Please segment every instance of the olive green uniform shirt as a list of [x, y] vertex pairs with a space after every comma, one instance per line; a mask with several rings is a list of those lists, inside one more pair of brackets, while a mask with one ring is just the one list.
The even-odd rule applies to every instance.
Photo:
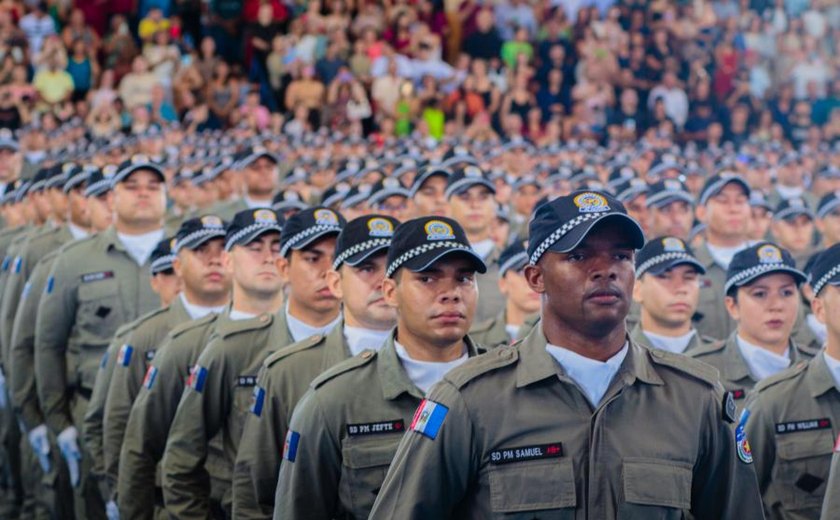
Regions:
[[70, 398], [76, 391], [88, 400], [92, 391], [101, 358], [118, 327], [159, 306], [159, 297], [151, 290], [149, 263], [139, 266], [127, 252], [118, 238], [114, 227], [101, 233], [69, 244], [56, 259], [39, 305], [35, 331], [36, 352], [35, 357], [36, 379], [39, 397], [48, 426], [57, 434], [74, 423], [70, 410]]
[[[276, 315], [263, 314], [256, 318], [219, 323], [213, 338], [199, 357], [192, 375], [192, 384], [185, 388], [171, 426], [162, 463], [164, 501], [167, 511], [179, 519], [206, 518], [209, 508], [210, 491], [205, 467], [208, 441], [222, 431], [226, 464], [231, 475], [244, 424], [248, 414], [258, 371], [263, 362], [273, 351], [294, 343], [285, 320], [285, 312]], [[231, 501], [229, 489], [222, 501], [222, 506], [229, 511]]]
[[498, 283], [499, 279], [499, 266], [497, 262], [500, 255], [498, 248], [494, 246], [488, 257], [484, 260], [487, 266], [486, 274], [476, 274], [476, 280], [478, 291], [478, 299], [474, 318], [475, 322], [479, 322], [491, 319], [504, 310], [505, 304], [505, 297], [501, 293]]
[[108, 389], [103, 421], [104, 425], [103, 451], [105, 467], [105, 475], [114, 490], [116, 486], [120, 454], [126, 426], [131, 407], [141, 387], [150, 362], [162, 340], [176, 325], [189, 321], [190, 317], [180, 297], [176, 297], [170, 305], [147, 314], [140, 319], [127, 338], [118, 357]]
[[[748, 401], [741, 419], [745, 422], [747, 438], [750, 444], [756, 472], [768, 519], [801, 520], [818, 518], [826, 491], [833, 448], [840, 429], [840, 391], [826, 363], [824, 355], [820, 353], [808, 362], [799, 362], [792, 368], [758, 383]], [[840, 509], [835, 509], [833, 518], [840, 516]]]
[[[156, 496], [156, 470], [163, 456], [172, 421], [191, 372], [201, 353], [209, 342], [218, 324], [227, 320], [227, 311], [221, 315], [213, 314], [176, 326], [162, 342], [150, 364], [157, 374], [143, 384], [131, 409], [121, 450], [117, 488], [117, 493], [121, 498], [118, 504], [122, 517], [134, 519], [154, 519]], [[216, 461], [221, 454], [221, 450], [214, 450], [212, 443], [208, 450], [207, 470], [211, 478], [229, 478], [229, 475], [220, 474], [215, 470], [219, 465]]]
[[[335, 366], [314, 380], [292, 415], [276, 492], [274, 519], [304, 518], [311, 519], [353, 518], [358, 519], [367, 518], [400, 441], [424, 395], [409, 378], [397, 354], [393, 334], [379, 352], [368, 350]], [[473, 358], [480, 350], [470, 338], [465, 337], [468, 353]], [[298, 436], [295, 456], [289, 454], [289, 439]]]
[[[43, 228], [31, 228], [15, 237], [9, 245], [6, 258], [2, 266], [0, 266], [0, 301], [10, 281], [14, 277], [22, 271], [22, 254], [26, 245], [33, 236], [37, 236], [43, 232]], [[5, 322], [5, 314], [0, 314], [0, 360], [5, 364], [10, 362], [10, 352], [11, 348], [10, 336], [6, 336], [4, 333], [9, 331], [9, 327], [2, 327], [2, 322]]]
[[513, 339], [508, 334], [506, 327], [506, 312], [503, 311], [495, 317], [473, 325], [469, 333], [471, 338], [475, 341], [488, 349], [492, 349], [504, 345], [509, 344]]
[[729, 315], [724, 304], [725, 295], [724, 290], [726, 279], [726, 270], [714, 261], [704, 241], [699, 247], [695, 248], [696, 258], [704, 267], [706, 272], [700, 279], [700, 292], [696, 316], [695, 327], [702, 335], [721, 340], [729, 336], [736, 328], [736, 324]]
[[316, 335], [277, 351], [266, 359], [258, 375], [254, 403], [245, 423], [233, 475], [233, 517], [238, 519], [271, 518], [283, 445], [293, 410], [314, 379], [326, 370], [340, 362], [351, 357], [344, 335], [343, 322], [336, 326], [326, 335]]
[[[370, 519], [456, 519], [525, 518], [612, 519], [693, 518], [697, 520], [761, 519], [761, 503], [752, 466], [739, 461], [723, 393], [714, 370], [687, 357], [642, 347], [630, 341], [627, 355], [599, 405], [593, 408], [579, 387], [547, 351], [547, 341], [540, 326], [518, 345], [498, 348], [457, 368], [431, 389], [423, 409], [401, 442], [371, 514]], [[432, 405], [439, 421], [427, 420]]]
[[828, 483], [826, 489], [820, 520], [835, 520], [837, 511], [840, 511], [840, 440], [835, 442], [835, 449], [831, 459], [830, 474]]

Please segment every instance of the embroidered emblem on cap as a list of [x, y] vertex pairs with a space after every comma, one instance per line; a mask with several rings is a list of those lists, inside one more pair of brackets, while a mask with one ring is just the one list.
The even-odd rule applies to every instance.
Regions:
[[265, 224], [276, 224], [277, 220], [275, 213], [270, 210], [266, 209], [257, 209], [253, 215], [255, 222]]
[[759, 248], [757, 251], [757, 255], [760, 263], [765, 264], [778, 263], [782, 263], [782, 254], [780, 249], [774, 245], [769, 244]]
[[662, 240], [662, 244], [665, 252], [684, 252], [685, 248], [681, 240], [673, 237], [667, 237]]
[[666, 179], [663, 183], [666, 190], [673, 191], [678, 191], [682, 190], [682, 185], [678, 180], [672, 179]]
[[150, 161], [149, 157], [143, 154], [137, 154], [131, 157], [131, 163], [134, 165], [146, 163], [150, 162]]
[[427, 240], [450, 240], [455, 238], [452, 227], [448, 224], [442, 221], [436, 220], [432, 220], [425, 224], [424, 229], [427, 235]]
[[284, 193], [282, 197], [284, 201], [292, 201], [296, 202], [301, 200], [299, 194], [293, 191], [289, 191]]
[[388, 178], [383, 179], [382, 184], [384, 188], [393, 189], [400, 188], [401, 186], [400, 181], [395, 178], [390, 177]]
[[169, 245], [171, 250], [174, 250], [176, 247], [177, 238], [172, 238]]
[[573, 200], [574, 204], [578, 207], [581, 213], [596, 213], [605, 212], [610, 210], [607, 200], [602, 196], [598, 194], [590, 192], [586, 192], [576, 196]]
[[464, 177], [471, 178], [482, 177], [482, 171], [478, 167], [474, 166], [468, 166], [464, 168]]
[[394, 227], [392, 223], [386, 219], [377, 217], [369, 220], [367, 224], [370, 236], [383, 237], [391, 237], [394, 232]]
[[208, 215], [201, 218], [200, 220], [203, 226], [213, 228], [224, 228], [222, 220], [218, 217], [214, 215]]
[[339, 225], [338, 219], [335, 213], [330, 210], [324, 209], [320, 209], [315, 211], [313, 215], [315, 220], [317, 224], [322, 225], [331, 225], [335, 226]]
[[102, 170], [102, 174], [104, 178], [109, 178], [114, 176], [118, 170], [118, 166], [114, 165], [106, 165]]

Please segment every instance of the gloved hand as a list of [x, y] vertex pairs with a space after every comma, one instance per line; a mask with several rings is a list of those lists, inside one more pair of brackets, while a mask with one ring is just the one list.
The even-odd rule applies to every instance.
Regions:
[[0, 369], [0, 409], [5, 409], [8, 405], [6, 379], [2, 369]]
[[77, 488], [80, 478], [80, 468], [81, 452], [78, 443], [78, 431], [73, 425], [64, 430], [58, 435], [57, 439], [60, 450], [67, 463], [72, 486]]
[[50, 452], [50, 446], [47, 433], [47, 428], [45, 424], [41, 424], [28, 432], [28, 440], [38, 458], [40, 464], [44, 473], [48, 473], [51, 467]]
[[108, 520], [119, 520], [120, 517], [118, 507], [114, 500], [109, 500], [106, 505], [106, 513]]

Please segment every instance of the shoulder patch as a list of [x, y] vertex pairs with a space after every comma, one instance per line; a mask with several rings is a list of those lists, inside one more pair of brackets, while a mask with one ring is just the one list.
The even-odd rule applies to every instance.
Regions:
[[187, 332], [195, 329], [212, 325], [218, 319], [218, 314], [212, 313], [198, 319], [185, 322], [177, 325], [170, 331], [169, 336], [171, 338], [177, 337]]
[[314, 347], [324, 342], [326, 336], [322, 335], [315, 335], [280, 349], [276, 351], [272, 354], [263, 362], [263, 366], [267, 368], [271, 366], [278, 361], [287, 357], [295, 353], [303, 351]]
[[342, 374], [363, 366], [368, 364], [376, 358], [378, 352], [371, 350], [366, 350], [358, 355], [341, 362], [327, 370], [314, 379], [311, 384], [311, 388], [318, 388], [328, 381]]
[[805, 361], [800, 361], [793, 366], [762, 380], [757, 383], [753, 390], [754, 392], [758, 393], [784, 381], [793, 379], [804, 372], [809, 363]]
[[219, 337], [226, 339], [232, 336], [250, 331], [263, 329], [269, 327], [273, 322], [273, 317], [267, 314], [263, 314], [255, 318], [242, 320], [224, 320], [218, 324], [216, 332]]
[[486, 373], [514, 364], [518, 362], [519, 353], [517, 347], [513, 346], [501, 346], [487, 353], [469, 359], [463, 364], [455, 368], [445, 375], [445, 379], [451, 382], [455, 387], [459, 389], [474, 379]]
[[720, 378], [719, 371], [715, 368], [699, 360], [693, 358], [656, 349], [647, 349], [651, 359], [656, 364], [672, 368], [707, 383], [713, 387], [717, 387], [720, 383]]

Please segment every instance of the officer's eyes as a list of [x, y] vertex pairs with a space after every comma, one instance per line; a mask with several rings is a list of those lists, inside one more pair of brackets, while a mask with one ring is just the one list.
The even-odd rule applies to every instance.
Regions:
[[579, 262], [584, 260], [584, 256], [582, 254], [578, 253], [572, 253], [567, 256], [567, 260], [571, 262]]
[[460, 283], [471, 284], [474, 280], [474, 275], [470, 274], [468, 275], [461, 275], [458, 280]]
[[617, 259], [621, 260], [622, 261], [627, 261], [631, 259], [631, 255], [627, 253], [619, 253], [615, 255]]
[[782, 291], [782, 296], [786, 297], [790, 297], [795, 295], [796, 293], [797, 292], [791, 289], [785, 289], [783, 290]]

